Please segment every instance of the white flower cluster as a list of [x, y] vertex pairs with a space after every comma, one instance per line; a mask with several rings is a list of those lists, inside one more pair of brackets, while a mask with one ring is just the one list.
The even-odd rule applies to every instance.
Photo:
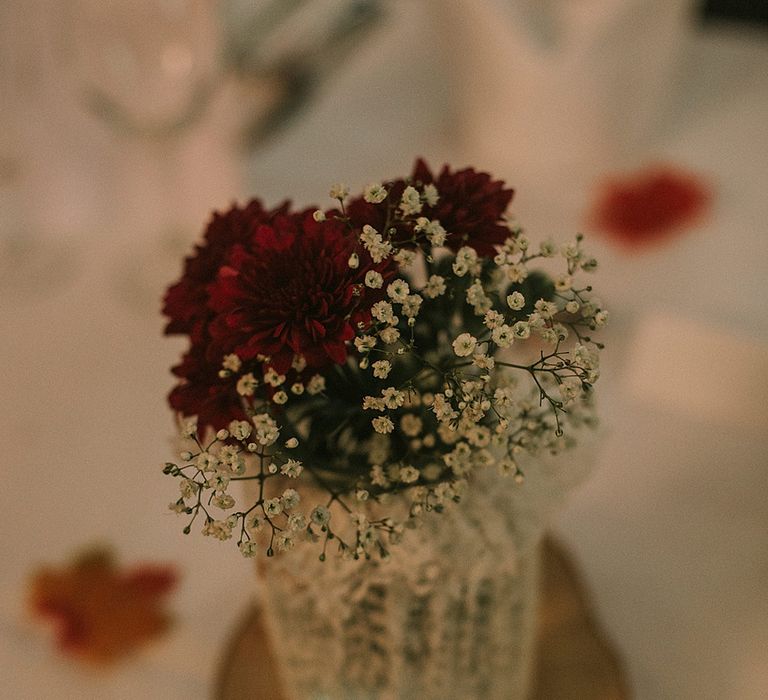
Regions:
[[[185, 532], [200, 518], [203, 534], [223, 540], [235, 538], [244, 557], [290, 550], [299, 542], [320, 542], [322, 559], [333, 543], [344, 557], [388, 556], [390, 546], [400, 541], [411, 520], [426, 511], [441, 510], [471, 487], [473, 471], [492, 466], [522, 483], [524, 455], [560, 451], [573, 440], [565, 431], [595, 422], [590, 390], [599, 377], [599, 344], [589, 335], [606, 324], [607, 312], [578, 277], [595, 269], [597, 263], [583, 251], [581, 235], [559, 247], [548, 241], [534, 249], [521, 229], [512, 227], [492, 259], [480, 255], [469, 241], [453, 253], [444, 247], [452, 234], [440, 222], [421, 214], [440, 200], [435, 185], [407, 185], [398, 199], [389, 202], [391, 185], [375, 183], [366, 186], [363, 197], [368, 204], [387, 206], [387, 223], [380, 231], [369, 224], [350, 230], [359, 247], [349, 258], [349, 268], [357, 269], [365, 252], [377, 263], [394, 258], [401, 274], [393, 279], [371, 269], [362, 283], [382, 296], [369, 308], [370, 322], [360, 322], [345, 369], [361, 389], [358, 405], [345, 405], [336, 428], [321, 436], [312, 432], [312, 419], [338, 409], [338, 400], [327, 387], [329, 377], [319, 373], [300, 381], [307, 361], [296, 356], [289, 376], [268, 368], [261, 377], [243, 370], [243, 361], [233, 353], [222, 358], [220, 376], [233, 377], [249, 421], [236, 421], [203, 444], [193, 423], [186, 424], [181, 433], [195, 443], [195, 449], [181, 454], [182, 464], [166, 463], [165, 472], [179, 478], [180, 496], [169, 508], [192, 518]], [[240, 511], [229, 487], [240, 480], [257, 485], [258, 499]], [[530, 266], [538, 259], [565, 266], [557, 276], [545, 277]], [[309, 446], [331, 439], [331, 455], [317, 463]], [[343, 185], [334, 185], [331, 196], [342, 201], [349, 192]], [[332, 215], [316, 211], [316, 220]]]

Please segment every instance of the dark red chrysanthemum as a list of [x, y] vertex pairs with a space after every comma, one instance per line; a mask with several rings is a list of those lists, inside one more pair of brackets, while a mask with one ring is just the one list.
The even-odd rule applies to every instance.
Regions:
[[254, 199], [244, 207], [234, 206], [225, 213], [214, 213], [205, 233], [203, 242], [195, 248], [194, 254], [186, 259], [182, 276], [165, 294], [163, 311], [169, 319], [166, 329], [166, 334], [185, 334], [190, 336], [190, 349], [173, 371], [181, 382], [169, 393], [169, 402], [172, 408], [184, 415], [197, 415], [200, 426], [209, 425], [216, 429], [224, 427], [233, 419], [243, 419], [245, 415], [233, 381], [224, 381], [219, 375], [222, 359], [228, 351], [211, 337], [211, 325], [216, 317], [216, 312], [210, 308], [208, 287], [217, 277], [235, 245], [249, 246], [260, 224], [271, 223], [282, 229], [290, 228], [303, 219], [305, 212], [290, 212], [288, 201], [271, 210], [266, 209], [258, 199]]
[[700, 177], [672, 166], [655, 166], [626, 177], [606, 179], [598, 188], [589, 221], [592, 227], [607, 234], [624, 245], [634, 247], [660, 241], [697, 223], [707, 211], [712, 197], [710, 189]]
[[356, 324], [370, 322], [370, 306], [384, 295], [383, 289], [371, 289], [363, 284], [367, 271], [376, 270], [387, 280], [394, 275], [396, 267], [391, 258], [375, 265], [367, 253], [358, 249], [360, 264], [355, 270], [349, 266], [350, 255], [358, 248], [356, 239], [341, 221], [334, 219], [318, 222], [306, 215], [303, 220], [281, 221], [259, 226], [248, 247], [236, 245], [214, 283], [210, 287], [210, 306], [218, 315], [211, 329], [214, 342], [246, 360], [262, 355], [269, 356], [275, 369], [282, 373], [288, 371], [295, 355], [303, 355], [310, 368], [321, 368], [333, 363], [343, 363], [347, 355], [347, 342], [354, 337]]
[[184, 356], [180, 364], [173, 368], [173, 373], [182, 380], [170, 393], [168, 397], [169, 403], [174, 410], [183, 415], [189, 416], [196, 415], [200, 426], [210, 426], [216, 430], [227, 427], [230, 421], [247, 419], [233, 380], [223, 380], [218, 374], [224, 354], [212, 341], [195, 343]]
[[267, 210], [259, 199], [253, 199], [245, 207], [233, 206], [225, 213], [215, 212], [206, 230], [203, 243], [195, 246], [194, 254], [186, 258], [181, 278], [167, 290], [164, 298], [163, 313], [170, 319], [165, 330], [166, 334], [189, 334], [194, 342], [202, 340], [201, 335], [211, 315], [208, 305], [207, 285], [213, 281], [233, 245], [247, 242], [260, 224], [272, 221], [277, 218], [290, 216], [287, 202], [272, 210]]
[[434, 207], [424, 206], [422, 215], [432, 219], [438, 219], [449, 235], [445, 245], [454, 251], [465, 245], [471, 246], [482, 256], [493, 257], [496, 252], [494, 245], [501, 245], [510, 234], [502, 218], [514, 194], [514, 190], [504, 188], [505, 182], [492, 179], [491, 175], [468, 168], [452, 172], [446, 164], [436, 179], [423, 159], [417, 159], [411, 178], [415, 184], [435, 184], [439, 194], [439, 200]]
[[[502, 244], [510, 234], [502, 218], [514, 194], [513, 190], [504, 188], [504, 182], [493, 180], [489, 174], [469, 168], [452, 172], [446, 164], [436, 178], [423, 159], [417, 159], [409, 181], [418, 188], [427, 184], [434, 184], [439, 194], [439, 200], [433, 208], [425, 204], [420, 215], [432, 219], [438, 219], [449, 234], [445, 245], [454, 252], [466, 245], [474, 247], [480, 255], [491, 257], [496, 253], [494, 245]], [[358, 227], [368, 224], [383, 233], [388, 221], [387, 212], [396, 211], [401, 196], [407, 184], [404, 179], [387, 182], [388, 196], [384, 202], [377, 204], [368, 203], [361, 197], [351, 200], [347, 207], [347, 213], [353, 226]], [[392, 241], [402, 244], [412, 237], [411, 227], [395, 223]]]

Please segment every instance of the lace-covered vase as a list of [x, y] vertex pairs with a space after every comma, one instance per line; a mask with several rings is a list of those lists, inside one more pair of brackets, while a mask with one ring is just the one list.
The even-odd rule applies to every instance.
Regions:
[[272, 644], [285, 688], [290, 700], [346, 700], [513, 699], [526, 697], [533, 658], [536, 618], [539, 546], [546, 522], [568, 491], [587, 471], [585, 460], [570, 454], [538, 461], [529, 467], [525, 484], [520, 485], [490, 469], [477, 475], [462, 502], [447, 508], [443, 514], [428, 514], [419, 529], [407, 532], [403, 543], [393, 548], [390, 561], [348, 562], [329, 557], [326, 562], [318, 561], [316, 548], [309, 546], [269, 560], [260, 572], [261, 591]]

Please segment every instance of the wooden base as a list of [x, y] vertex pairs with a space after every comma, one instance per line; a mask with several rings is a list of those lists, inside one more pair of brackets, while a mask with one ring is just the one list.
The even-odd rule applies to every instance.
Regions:
[[[601, 631], [593, 615], [586, 592], [573, 563], [562, 546], [548, 538], [543, 544], [542, 586], [536, 670], [532, 686], [531, 700], [625, 700], [629, 697], [618, 656]], [[214, 696], [217, 700], [289, 700], [280, 689], [281, 684], [260, 609], [254, 606], [247, 610], [232, 636], [221, 664]]]

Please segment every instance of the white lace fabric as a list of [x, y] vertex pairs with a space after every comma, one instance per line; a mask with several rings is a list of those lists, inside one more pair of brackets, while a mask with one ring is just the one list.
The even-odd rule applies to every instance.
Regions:
[[556, 458], [538, 459], [530, 466], [526, 484], [520, 485], [490, 469], [476, 475], [465, 498], [442, 513], [425, 515], [421, 528], [408, 532], [388, 561], [345, 562], [332, 556], [320, 563], [315, 547], [305, 546], [266, 561], [261, 574], [262, 594], [274, 649], [291, 700], [412, 700], [480, 698], [506, 700], [526, 697], [533, 656], [536, 619], [539, 544], [547, 521], [570, 488], [587, 472], [585, 463], [568, 454]]

